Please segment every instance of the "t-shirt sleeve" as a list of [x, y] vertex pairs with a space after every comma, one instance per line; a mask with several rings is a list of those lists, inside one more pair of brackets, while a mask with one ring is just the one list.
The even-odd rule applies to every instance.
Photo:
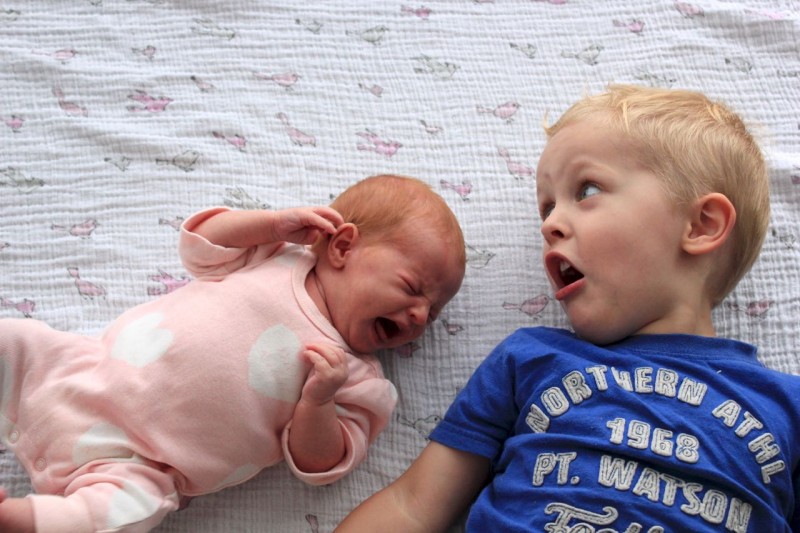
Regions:
[[225, 207], [214, 207], [194, 214], [184, 221], [180, 228], [179, 245], [179, 254], [184, 266], [193, 277], [214, 280], [222, 279], [228, 274], [244, 267], [252, 263], [260, 262], [275, 254], [286, 243], [282, 242], [271, 243], [249, 248], [226, 247], [214, 244], [194, 231], [202, 222], [224, 211], [230, 211]]
[[519, 413], [514, 401], [515, 379], [515, 370], [513, 358], [508, 353], [506, 340], [495, 348], [491, 354], [480, 364], [447, 411], [444, 418], [430, 435], [430, 439], [452, 448], [476, 454], [494, 461], [502, 449], [504, 442], [512, 430]]
[[345, 437], [345, 456], [339, 463], [326, 472], [312, 473], [302, 471], [295, 464], [288, 447], [288, 439], [291, 423], [283, 430], [282, 445], [285, 459], [292, 473], [301, 480], [311, 485], [320, 485], [333, 483], [350, 472], [365, 459], [369, 445], [373, 442], [388, 423], [397, 401], [397, 391], [391, 382], [380, 376], [357, 378], [352, 384], [348, 383], [337, 392], [335, 399], [339, 422]]
[[795, 494], [795, 502], [793, 515], [791, 518], [791, 531], [794, 533], [800, 533], [800, 467], [799, 465], [793, 474], [793, 482]]

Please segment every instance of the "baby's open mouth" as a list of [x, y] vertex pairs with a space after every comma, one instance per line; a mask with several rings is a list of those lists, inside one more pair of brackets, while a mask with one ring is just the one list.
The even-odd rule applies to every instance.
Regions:
[[387, 339], [391, 339], [397, 335], [400, 331], [400, 327], [393, 321], [389, 319], [382, 317], [378, 317], [378, 323], [380, 327], [383, 331]]

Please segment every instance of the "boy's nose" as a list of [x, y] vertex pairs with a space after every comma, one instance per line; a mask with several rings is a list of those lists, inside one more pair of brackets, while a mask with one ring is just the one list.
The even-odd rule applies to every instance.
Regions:
[[541, 231], [547, 243], [551, 243], [555, 240], [565, 238], [567, 230], [562, 218], [553, 210], [542, 222]]

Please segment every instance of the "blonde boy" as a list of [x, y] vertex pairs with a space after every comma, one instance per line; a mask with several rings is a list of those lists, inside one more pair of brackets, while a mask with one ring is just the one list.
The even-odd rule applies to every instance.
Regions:
[[555, 292], [575, 331], [531, 327], [517, 331], [500, 344], [478, 369], [431, 436], [431, 443], [397, 481], [362, 504], [337, 528], [338, 533], [369, 531], [430, 533], [444, 530], [471, 505], [466, 528], [469, 532], [596, 531], [644, 532], [723, 531], [747, 532], [800, 531], [800, 377], [768, 370], [756, 359], [756, 347], [716, 336], [710, 314], [753, 264], [765, 236], [769, 215], [767, 170], [761, 152], [739, 118], [727, 108], [695, 92], [612, 85], [605, 93], [580, 100], [547, 130], [548, 140], [537, 169], [537, 196], [544, 240], [543, 264]]

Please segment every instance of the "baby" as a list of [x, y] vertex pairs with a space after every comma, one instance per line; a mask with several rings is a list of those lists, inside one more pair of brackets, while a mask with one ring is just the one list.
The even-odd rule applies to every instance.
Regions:
[[372, 353], [416, 340], [460, 288], [465, 268], [465, 246], [458, 222], [442, 198], [423, 182], [412, 178], [385, 175], [368, 178], [345, 190], [330, 206], [267, 211], [206, 210], [189, 217], [181, 228], [179, 250], [185, 266], [195, 279], [181, 289], [125, 312], [97, 338], [57, 331], [30, 319], [0, 319], [0, 438], [28, 471], [37, 494], [11, 499], [0, 489], [0, 530], [48, 532], [145, 531], [155, 527], [168, 512], [178, 509], [181, 498], [210, 493], [248, 480], [264, 468], [285, 460], [295, 476], [310, 484], [331, 483], [351, 471], [364, 459], [368, 446], [388, 423], [397, 395]]

